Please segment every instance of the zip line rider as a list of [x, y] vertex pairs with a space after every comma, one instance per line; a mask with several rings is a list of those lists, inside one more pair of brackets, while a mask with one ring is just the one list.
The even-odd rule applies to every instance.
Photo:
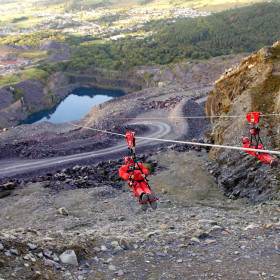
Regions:
[[[243, 144], [243, 148], [258, 149], [263, 150], [264, 146], [260, 138], [260, 129], [259, 127], [255, 127], [255, 124], [259, 122], [260, 114], [262, 113], [258, 112], [249, 112], [251, 113], [247, 113], [247, 118], [248, 122], [253, 124], [253, 128], [252, 126], [249, 131], [250, 133], [250, 140], [249, 137], [244, 137], [242, 140]], [[244, 150], [245, 152], [250, 154], [259, 159], [263, 162], [272, 166], [277, 165], [278, 163], [277, 159], [270, 155], [266, 153], [259, 152], [249, 151]]]
[[[259, 152], [249, 151], [244, 150], [245, 152], [250, 154], [259, 159], [263, 162], [267, 164], [273, 165], [277, 165], [278, 164], [277, 159], [266, 153]], [[243, 145], [244, 143], [243, 148], [250, 148], [250, 149], [254, 148], [262, 150], [264, 149], [264, 146], [261, 144], [256, 145], [256, 143], [251, 143], [249, 138], [247, 137], [246, 137], [242, 139]]]
[[124, 165], [120, 167], [119, 172], [120, 177], [127, 180], [129, 186], [132, 190], [136, 198], [137, 198], [142, 210], [145, 211], [148, 209], [148, 202], [154, 211], [157, 207], [157, 198], [152, 192], [148, 183], [147, 177], [148, 175], [148, 169], [142, 163], [138, 163], [136, 158], [135, 151], [135, 132], [126, 132], [126, 139], [129, 147], [130, 153], [133, 155], [125, 157], [124, 161]]
[[154, 211], [157, 207], [157, 201], [155, 200], [155, 196], [151, 191], [145, 180], [148, 175], [148, 168], [147, 168], [141, 163], [135, 163], [132, 157], [128, 156], [129, 157], [125, 157], [124, 161], [125, 165], [121, 166], [119, 170], [119, 174], [121, 178], [127, 180], [129, 186], [131, 187], [134, 194], [136, 198], [138, 198], [139, 202], [141, 202], [141, 207], [144, 212], [148, 209], [148, 201]]

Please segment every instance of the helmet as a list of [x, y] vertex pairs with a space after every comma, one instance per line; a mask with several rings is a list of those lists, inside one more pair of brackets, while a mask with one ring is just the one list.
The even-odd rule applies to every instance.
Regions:
[[242, 139], [242, 142], [245, 144], [251, 141], [250, 140], [248, 137], [246, 137]]
[[127, 157], [125, 157], [124, 161], [125, 165], [132, 165], [133, 163], [133, 158], [129, 156]]
[[256, 128], [251, 128], [250, 130], [250, 134], [253, 135], [257, 135], [259, 133], [260, 129], [258, 127]]

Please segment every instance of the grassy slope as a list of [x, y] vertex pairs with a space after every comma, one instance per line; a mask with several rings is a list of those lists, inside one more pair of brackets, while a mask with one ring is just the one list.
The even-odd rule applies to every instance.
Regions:
[[16, 83], [29, 79], [36, 79], [42, 82], [43, 83], [49, 75], [48, 73], [40, 69], [35, 68], [31, 68], [26, 70], [21, 71], [21, 74], [13, 74], [2, 76], [0, 76], [0, 87], [7, 85]]

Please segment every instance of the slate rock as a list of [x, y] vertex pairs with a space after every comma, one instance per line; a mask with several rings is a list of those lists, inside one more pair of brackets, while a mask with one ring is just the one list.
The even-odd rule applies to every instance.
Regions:
[[117, 269], [116, 268], [114, 265], [109, 265], [109, 268], [108, 266], [109, 270], [113, 271]]
[[19, 255], [18, 250], [16, 249], [10, 249], [10, 252], [15, 255]]
[[0, 194], [0, 198], [3, 198], [8, 196], [12, 193], [11, 192], [10, 190], [5, 190], [7, 191], [1, 191]]
[[78, 266], [78, 262], [77, 257], [74, 251], [75, 250], [66, 250], [65, 252], [60, 255], [60, 259], [62, 263]]
[[47, 266], [51, 266], [56, 268], [59, 269], [61, 268], [61, 265], [60, 264], [55, 262], [55, 261], [49, 259], [45, 259], [44, 262], [45, 265]]
[[27, 243], [27, 247], [28, 246], [30, 250], [33, 250], [37, 248], [37, 245], [31, 243]]

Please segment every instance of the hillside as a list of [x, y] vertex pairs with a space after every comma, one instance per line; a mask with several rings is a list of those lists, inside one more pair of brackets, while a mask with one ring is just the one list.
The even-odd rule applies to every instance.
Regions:
[[[159, 198], [157, 211], [143, 212], [125, 180], [119, 179], [118, 170], [127, 154], [127, 145], [124, 138], [77, 127], [67, 124], [53, 124], [46, 122], [38, 124], [19, 126], [0, 133], [1, 167], [0, 176], [0, 276], [4, 279], [58, 279], [69, 280], [115, 279], [140, 280], [153, 279], [169, 280], [175, 277], [179, 280], [234, 280], [238, 279], [251, 280], [276, 280], [279, 274], [279, 201], [268, 201], [260, 205], [252, 206], [241, 199], [235, 200], [225, 198], [221, 193], [213, 177], [217, 171], [209, 161], [207, 151], [184, 145], [167, 144], [162, 146], [136, 141], [138, 160], [150, 166], [149, 183]], [[167, 139], [197, 139], [201, 141], [208, 124], [207, 120], [181, 118], [203, 115], [205, 99], [209, 92], [209, 87], [204, 89], [195, 83], [189, 89], [187, 80], [185, 86], [174, 86], [148, 89], [115, 99], [95, 107], [78, 123], [100, 129], [120, 133], [133, 129], [137, 135], [152, 133]], [[65, 164], [66, 154], [72, 159], [79, 154], [87, 157]], [[100, 152], [101, 157], [96, 159], [87, 156]], [[108, 155], [108, 147], [114, 148], [116, 143], [120, 145]], [[47, 169], [35, 169], [44, 162]], [[156, 130], [157, 122], [165, 129]], [[20, 175], [24, 164], [27, 173]], [[193, 73], [200, 72], [198, 66]], [[149, 131], [143, 129], [143, 123]], [[13, 172], [20, 174], [13, 177]]]
[[[206, 59], [216, 56], [256, 51], [265, 45], [270, 45], [280, 38], [278, 28], [280, 20], [280, 2], [257, 4], [243, 8], [230, 10], [208, 16], [196, 15], [192, 18], [192, 14], [187, 18], [177, 18], [172, 21], [168, 19], [152, 20], [140, 24], [133, 22], [137, 27], [126, 24], [121, 24], [115, 17], [107, 16], [101, 20], [89, 20], [82, 24], [77, 30], [72, 28], [75, 33], [71, 34], [62, 28], [52, 30], [42, 31], [32, 32], [22, 35], [6, 36], [0, 39], [0, 43], [8, 45], [15, 45], [19, 46], [26, 44], [32, 47], [29, 54], [25, 52], [24, 57], [31, 57], [37, 61], [43, 62], [41, 57], [46, 58], [50, 53], [43, 53], [39, 47], [42, 42], [52, 40], [72, 46], [70, 60], [63, 64], [60, 70], [74, 71], [83, 70], [94, 67], [124, 71], [130, 71], [142, 65], [166, 65], [186, 60], [193, 60]], [[77, 35], [80, 29], [93, 30], [93, 33]]]
[[[241, 146], [243, 137], [248, 136], [250, 126], [245, 118], [248, 111], [260, 111], [265, 114], [280, 114], [280, 3], [274, 2], [261, 4], [202, 17], [179, 19], [161, 18], [169, 7], [198, 7], [205, 10], [225, 9], [247, 4], [238, 0], [227, 1], [217, 0], [76, 0], [32, 0], [26, 1], [0, 0], [0, 31], [6, 34], [0, 41], [0, 55], [4, 61], [14, 59], [27, 64], [2, 69], [6, 75], [0, 76], [0, 129], [0, 144], [0, 280], [205, 280], [280, 280], [280, 169], [272, 169], [245, 152], [181, 144], [174, 140]], [[74, 89], [81, 86], [122, 89], [126, 94], [95, 106], [79, 120], [57, 124], [46, 122], [24, 125], [17, 124], [34, 112], [51, 107], [64, 98]], [[119, 171], [128, 152], [125, 134], [128, 130], [136, 132], [136, 158], [147, 167], [149, 184], [158, 198], [156, 210], [143, 211], [126, 180], [120, 178]], [[260, 117], [261, 137], [267, 149], [280, 150], [280, 129], [279, 116]], [[157, 9], [141, 17], [149, 16], [147, 21], [133, 32], [129, 23], [123, 23], [131, 8]], [[87, 35], [64, 33], [65, 29], [74, 31], [95, 32]], [[123, 39], [111, 39], [116, 35], [125, 35]], [[228, 117], [210, 119], [205, 115]], [[150, 14], [155, 14], [155, 19], [151, 20]], [[22, 14], [15, 17], [14, 12]]]
[[153, 32], [153, 34], [141, 40], [137, 40], [130, 36], [119, 40], [100, 43], [90, 42], [81, 43], [73, 52], [73, 60], [67, 64], [68, 69], [77, 69], [93, 65], [97, 67], [111, 68], [117, 70], [131, 70], [134, 66], [145, 65], [153, 65], [157, 64], [164, 65], [188, 59], [207, 59], [210, 57], [228, 54], [233, 54], [256, 51], [265, 45], [270, 45], [274, 42], [279, 39], [280, 3], [269, 3], [267, 4], [256, 4], [249, 7], [226, 11], [205, 17], [200, 17], [192, 19], [179, 19], [174, 22], [166, 21], [154, 22], [147, 26], [144, 30]]
[[5, 44], [0, 44], [0, 60], [9, 60], [13, 59], [13, 58], [18, 56], [18, 53], [22, 52], [24, 50], [20, 48], [15, 46], [3, 45]]
[[[47, 279], [77, 280], [110, 279], [133, 280], [155, 279], [202, 280], [234, 280], [238, 279], [251, 280], [276, 280], [279, 274], [279, 201], [256, 207], [245, 205], [240, 201], [226, 200], [219, 193], [214, 182], [205, 171], [205, 156], [194, 152], [184, 153], [168, 151], [153, 157], [166, 170], [152, 175], [150, 182], [160, 197], [158, 210], [143, 213], [124, 181], [120, 182], [121, 189], [105, 183], [98, 187], [74, 188], [65, 183], [65, 189], [58, 191], [44, 183], [29, 183], [22, 188], [15, 191], [15, 195], [2, 199], [0, 206], [0, 277], [7, 279]], [[64, 171], [77, 178], [93, 170], [92, 166], [78, 166]], [[57, 184], [66, 173], [56, 173]], [[63, 258], [62, 254], [67, 251], [72, 258]], [[174, 157], [180, 159], [174, 163]], [[110, 162], [117, 166], [119, 162]]]
[[[240, 64], [227, 70], [216, 83], [215, 88], [209, 96], [206, 106], [206, 111], [207, 115], [231, 115], [244, 116], [239, 118], [225, 119], [222, 118], [214, 121], [213, 135], [215, 143], [241, 146], [243, 137], [248, 136], [249, 125], [246, 119], [246, 113], [252, 111], [258, 111], [265, 114], [280, 113], [280, 40], [271, 47], [266, 47], [244, 59]], [[215, 175], [220, 186], [227, 195], [235, 197], [247, 197], [253, 201], [276, 197], [279, 196], [279, 183], [280, 175], [279, 170], [267, 170], [270, 168], [262, 164], [252, 157], [242, 152], [241, 153], [225, 150], [212, 152], [212, 157], [217, 162]], [[279, 116], [262, 117], [259, 124], [261, 128], [261, 134], [265, 147], [274, 150], [279, 150], [280, 141], [279, 132], [280, 127], [279, 122]]]

